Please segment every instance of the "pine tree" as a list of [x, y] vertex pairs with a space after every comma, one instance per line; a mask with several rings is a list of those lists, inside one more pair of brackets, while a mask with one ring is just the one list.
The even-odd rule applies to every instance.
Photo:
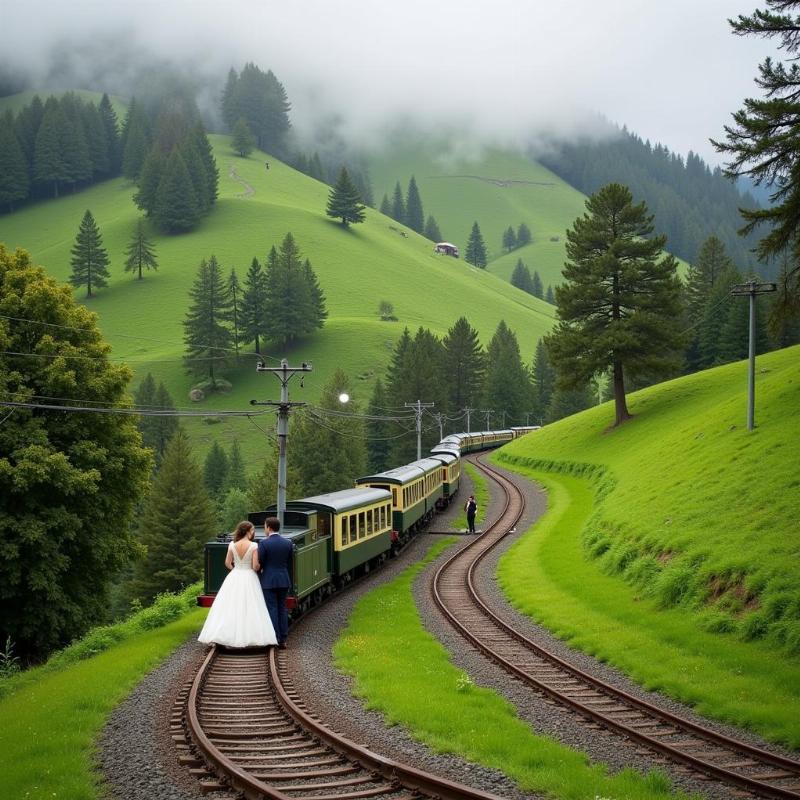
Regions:
[[384, 471], [390, 466], [389, 457], [391, 441], [399, 432], [397, 424], [385, 418], [391, 417], [388, 407], [388, 401], [381, 379], [377, 377], [366, 413], [368, 417], [366, 425], [367, 471], [373, 474]]
[[226, 484], [228, 476], [228, 457], [217, 441], [214, 442], [206, 457], [204, 464], [203, 475], [204, 484], [208, 493], [210, 498], [218, 503], [222, 500], [223, 494], [223, 490]]
[[238, 361], [241, 327], [241, 309], [243, 300], [242, 295], [242, 291], [234, 268], [232, 268], [227, 283], [228, 297], [230, 305], [230, 314], [228, 321], [232, 328], [233, 344], [237, 359]]
[[365, 217], [364, 207], [357, 189], [349, 178], [346, 168], [342, 167], [336, 185], [330, 190], [326, 211], [329, 217], [340, 219], [344, 227], [348, 227], [350, 223], [359, 223], [364, 221]]
[[64, 126], [64, 120], [58, 102], [53, 98], [49, 98], [45, 104], [42, 119], [36, 136], [33, 163], [33, 178], [38, 183], [48, 183], [53, 185], [53, 197], [58, 197], [59, 184], [70, 181], [70, 174], [63, 156], [62, 133]]
[[107, 285], [109, 259], [106, 251], [103, 246], [102, 237], [91, 212], [87, 209], [81, 222], [74, 246], [71, 250], [72, 256], [71, 261], [72, 271], [70, 277], [70, 282], [74, 287], [87, 286], [87, 297], [93, 297], [93, 287], [99, 288]]
[[516, 241], [517, 247], [522, 247], [531, 243], [532, 240], [531, 231], [525, 223], [520, 223], [516, 235]]
[[190, 128], [187, 138], [192, 143], [198, 154], [203, 167], [206, 185], [207, 210], [215, 204], [218, 194], [219, 173], [210, 143], [201, 123], [197, 122]]
[[725, 249], [724, 245], [718, 237], [712, 235], [708, 237], [701, 247], [695, 265], [689, 267], [686, 288], [688, 319], [693, 324], [699, 322], [703, 315], [711, 291], [720, 277], [734, 266]]
[[222, 94], [221, 105], [222, 117], [230, 130], [235, 126], [237, 120], [243, 118], [239, 105], [237, 93], [237, 88], [239, 76], [235, 69], [230, 68], [227, 78], [225, 87]]
[[548, 352], [543, 339], [539, 339], [537, 343], [532, 368], [532, 412], [534, 417], [540, 424], [547, 416], [551, 398], [555, 388], [555, 373], [550, 363]]
[[125, 252], [127, 256], [125, 263], [125, 271], [138, 272], [138, 279], [142, 279], [142, 269], [149, 269], [157, 270], [158, 265], [152, 242], [145, 233], [143, 221], [140, 219]]
[[442, 235], [436, 220], [432, 215], [428, 215], [425, 225], [424, 234], [426, 238], [436, 243], [442, 241]]
[[105, 138], [107, 146], [108, 164], [108, 175], [118, 175], [121, 168], [121, 162], [122, 156], [119, 129], [117, 116], [110, 101], [108, 94], [104, 93], [98, 108], [105, 134]]
[[240, 117], [234, 127], [232, 137], [231, 145], [234, 151], [238, 153], [241, 157], [246, 158], [253, 150], [255, 146], [255, 140], [244, 117]]
[[224, 494], [218, 517], [220, 529], [224, 531], [233, 531], [241, 520], [246, 519], [250, 509], [248, 497], [247, 493], [242, 489], [236, 488], [232, 488], [227, 490]]
[[325, 297], [323, 291], [309, 259], [306, 258], [303, 265], [303, 276], [307, 294], [307, 306], [306, 310], [307, 320], [304, 333], [311, 333], [316, 329], [321, 329], [328, 315]]
[[106, 129], [99, 111], [92, 101], [82, 107], [81, 112], [88, 150], [93, 179], [97, 180], [108, 175], [110, 171], [110, 160]]
[[545, 421], [549, 423], [561, 419], [589, 408], [595, 403], [588, 383], [581, 386], [571, 388], [555, 387], [545, 414]]
[[134, 203], [150, 217], [154, 215], [158, 200], [158, 190], [164, 173], [166, 162], [166, 158], [159, 147], [153, 147], [147, 155], [141, 169], [137, 191], [133, 197]]
[[480, 268], [485, 268], [487, 263], [487, 253], [484, 241], [477, 221], [475, 221], [472, 227], [468, 242], [465, 256], [465, 260], [469, 263]]
[[228, 468], [226, 481], [223, 489], [227, 492], [233, 489], [244, 491], [246, 489], [247, 481], [245, 467], [238, 440], [234, 439], [228, 459]]
[[679, 331], [681, 314], [681, 289], [675, 258], [663, 255], [667, 237], [651, 236], [654, 226], [644, 203], [634, 206], [630, 190], [618, 184], [609, 184], [586, 201], [587, 214], [577, 220], [567, 234], [567, 262], [563, 271], [566, 282], [556, 290], [559, 324], [547, 338], [547, 345], [562, 388], [581, 388], [596, 374], [612, 367], [616, 426], [628, 419], [624, 379], [639, 374], [665, 374], [678, 368], [677, 353], [683, 338]]
[[517, 237], [514, 231], [513, 227], [509, 226], [504, 232], [502, 238], [502, 248], [508, 252], [510, 252], [518, 246]]
[[531, 395], [530, 377], [521, 358], [517, 338], [513, 331], [501, 320], [487, 349], [485, 384], [483, 399], [487, 408], [493, 409], [496, 423], [504, 427], [524, 424]]
[[27, 199], [30, 189], [27, 160], [14, 128], [12, 113], [7, 112], [0, 121], [0, 204], [8, 206], [9, 211], [13, 210], [15, 202]]
[[406, 218], [406, 212], [405, 203], [399, 181], [397, 180], [393, 195], [391, 217], [402, 224], [405, 224]]
[[384, 194], [379, 209], [381, 214], [388, 216], [391, 216], [391, 208], [387, 194]]
[[183, 323], [185, 333], [184, 338], [187, 348], [185, 359], [188, 371], [197, 374], [206, 372], [213, 386], [215, 380], [215, 367], [220, 368], [227, 364], [232, 342], [232, 336], [226, 322], [230, 315], [230, 305], [220, 268], [215, 256], [212, 255], [208, 261], [202, 260], [195, 281], [190, 292], [192, 303]]
[[151, 144], [151, 137], [150, 123], [144, 110], [136, 100], [136, 98], [132, 98], [123, 127], [122, 142], [122, 174], [130, 180], [138, 179], [143, 165]]
[[181, 590], [202, 576], [203, 546], [216, 533], [214, 512], [203, 484], [200, 470], [192, 456], [189, 440], [185, 433], [178, 431], [170, 442], [141, 515], [139, 529], [139, 539], [146, 551], [144, 558], [137, 567], [130, 591], [143, 602], [149, 602], [160, 592]]
[[555, 294], [552, 285], [548, 285], [545, 296], [545, 301], [552, 305], [556, 304], [555, 298]]
[[156, 200], [152, 216], [156, 224], [165, 232], [176, 233], [191, 230], [199, 221], [201, 213], [193, 183], [185, 163], [177, 147], [168, 157], [165, 169], [157, 190]]
[[511, 276], [511, 284], [525, 292], [533, 294], [534, 285], [528, 268], [520, 258], [517, 262]]
[[409, 181], [405, 205], [405, 220], [408, 227], [419, 233], [423, 233], [425, 216], [421, 199], [415, 178], [412, 174]]
[[321, 182], [326, 182], [325, 177], [324, 170], [322, 166], [320, 158], [317, 152], [315, 151], [309, 163], [309, 176]]
[[[150, 429], [153, 443], [156, 465], [160, 464], [166, 451], [167, 446], [179, 428], [179, 422], [176, 416], [163, 415], [154, 417], [152, 425]], [[163, 382], [159, 382], [154, 401], [155, 409], [162, 411], [176, 411], [174, 401]]]
[[721, 347], [722, 331], [729, 316], [729, 310], [734, 300], [730, 293], [730, 286], [741, 281], [741, 275], [734, 269], [730, 269], [719, 277], [710, 291], [704, 309], [695, 329], [697, 338], [697, 355], [695, 361], [691, 364], [692, 368], [699, 369], [710, 367], [721, 363]]
[[[723, 363], [746, 359], [749, 354], [749, 297], [732, 297], [727, 309], [728, 313], [720, 333], [717, 361]], [[764, 305], [757, 302], [755, 306], [756, 318], [755, 354], [763, 354], [771, 349], [767, 331], [764, 310]]]
[[483, 350], [480, 344], [477, 331], [472, 328], [465, 317], [460, 317], [448, 331], [443, 341], [444, 355], [444, 369], [442, 374], [447, 376], [448, 390], [448, 405], [453, 412], [457, 413], [468, 407], [475, 407], [481, 399], [486, 364]]
[[[140, 383], [134, 395], [134, 402], [137, 408], [144, 410], [151, 410], [155, 407], [156, 384], [152, 375], [149, 371], [143, 380]], [[138, 418], [137, 426], [142, 436], [142, 442], [144, 446], [153, 449], [155, 448], [154, 424], [156, 417], [144, 415]]]
[[242, 300], [241, 319], [243, 342], [255, 342], [255, 352], [260, 353], [260, 338], [266, 335], [266, 316], [267, 294], [265, 276], [258, 260], [254, 257], [246, 276]]
[[538, 271], [534, 271], [532, 279], [532, 287], [531, 294], [540, 299], [543, 299], [544, 295], [542, 281]]
[[90, 180], [93, 172], [87, 136], [81, 116], [81, 110], [82, 104], [73, 93], [69, 92], [61, 97], [61, 107], [63, 122], [61, 131], [62, 157], [65, 168], [68, 174], [68, 183], [74, 184]]
[[16, 115], [15, 128], [19, 142], [23, 149], [27, 161], [30, 166], [34, 165], [35, 144], [39, 128], [44, 115], [44, 105], [38, 95], [33, 96], [30, 105], [26, 106]]

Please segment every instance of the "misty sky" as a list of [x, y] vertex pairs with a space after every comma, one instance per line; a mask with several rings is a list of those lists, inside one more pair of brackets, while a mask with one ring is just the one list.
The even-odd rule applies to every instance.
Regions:
[[[118, 35], [146, 59], [152, 54], [193, 63], [196, 70], [221, 75], [249, 60], [274, 71], [285, 86], [294, 105], [293, 120], [299, 129], [312, 127], [316, 118], [343, 113], [345, 132], [376, 142], [387, 119], [400, 113], [413, 115], [423, 126], [448, 121], [488, 141], [519, 142], [541, 132], [570, 133], [584, 128], [595, 112], [682, 153], [692, 149], [716, 163], [708, 137], [718, 137], [745, 96], [758, 94], [753, 82], [759, 61], [772, 50], [769, 42], [733, 36], [725, 19], [764, 5], [756, 0], [574, 0], [570, 3], [533, 0], [405, 0], [280, 0], [158, 0], [0, 0], [1, 60], [38, 78], [48, 72], [54, 43], [66, 44], [83, 74], [79, 80], [90, 83], [91, 65], [80, 60], [81, 41], [98, 33]], [[18, 52], [11, 52], [14, 42], [23, 43]]]

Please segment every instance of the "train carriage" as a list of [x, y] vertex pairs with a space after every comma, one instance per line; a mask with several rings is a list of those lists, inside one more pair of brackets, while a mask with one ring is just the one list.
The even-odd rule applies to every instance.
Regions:
[[431, 458], [441, 462], [442, 496], [441, 500], [436, 508], [443, 508], [448, 505], [453, 497], [457, 494], [460, 482], [460, 457], [446, 446], [437, 446], [431, 450]]

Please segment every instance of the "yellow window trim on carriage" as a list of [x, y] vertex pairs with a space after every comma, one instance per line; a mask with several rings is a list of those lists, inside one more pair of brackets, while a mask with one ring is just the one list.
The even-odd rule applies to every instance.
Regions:
[[381, 501], [380, 503], [352, 511], [337, 514], [335, 520], [334, 550], [340, 551], [359, 544], [371, 538], [391, 531], [392, 517], [392, 507], [389, 501]]

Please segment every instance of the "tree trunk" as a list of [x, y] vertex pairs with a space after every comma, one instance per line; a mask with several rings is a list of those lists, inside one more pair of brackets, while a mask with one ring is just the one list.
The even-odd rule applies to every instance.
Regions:
[[615, 360], [613, 370], [613, 382], [615, 405], [615, 427], [632, 418], [627, 408], [623, 372], [623, 368], [621, 362]]

